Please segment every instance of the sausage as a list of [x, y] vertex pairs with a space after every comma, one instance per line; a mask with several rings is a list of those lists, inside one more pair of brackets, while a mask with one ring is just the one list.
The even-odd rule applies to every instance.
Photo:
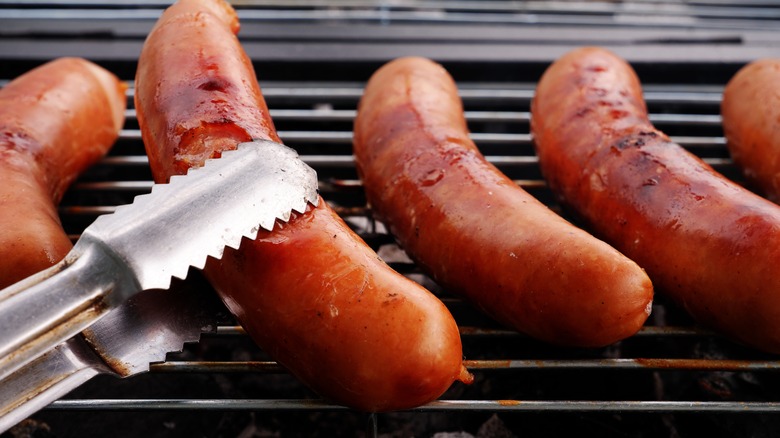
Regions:
[[0, 289], [59, 262], [73, 246], [59, 220], [57, 206], [67, 188], [80, 173], [103, 156], [115, 141], [124, 122], [125, 98], [125, 86], [112, 74], [91, 62], [78, 58], [60, 58], [34, 69], [17, 78], [0, 90], [0, 206]]
[[485, 159], [470, 139], [456, 85], [445, 69], [430, 60], [412, 57], [395, 60], [380, 68], [370, 79], [360, 102], [354, 129], [354, 154], [369, 202], [376, 217], [386, 224], [410, 256], [447, 290], [463, 296], [500, 323], [540, 339], [557, 344], [591, 347], [607, 345], [632, 335], [639, 330], [649, 315], [653, 294], [650, 279], [636, 264], [608, 245], [569, 223], [515, 184]]
[[780, 86], [780, 59], [762, 59], [749, 64], [738, 71], [725, 87], [721, 106], [722, 122], [728, 148], [736, 164], [741, 167], [748, 181], [774, 202], [780, 202], [780, 95], [777, 91]]
[[[221, 260], [209, 260], [204, 273], [232, 313], [258, 345], [312, 389], [327, 399], [359, 410], [375, 412], [411, 408], [436, 399], [456, 380], [469, 381], [473, 379], [463, 365], [461, 341], [456, 323], [446, 307], [436, 297], [416, 283], [392, 270], [342, 221], [323, 199], [318, 206], [277, 225], [272, 232], [261, 232], [255, 241], [245, 240], [237, 251], [227, 248]], [[182, 0], [167, 9], [147, 38], [140, 56], [136, 81], [136, 109], [155, 180], [162, 181], [242, 143], [257, 137], [279, 141], [249, 60], [236, 38], [237, 24], [233, 10], [223, 1]]]
[[701, 160], [672, 141], [650, 123], [639, 80], [629, 65], [612, 53], [599, 48], [580, 48], [567, 54], [552, 64], [540, 78], [532, 104], [532, 133], [543, 174], [560, 202], [577, 214], [589, 228], [646, 269], [657, 290], [668, 295], [701, 324], [717, 330], [745, 344], [770, 352], [780, 352], [780, 272], [777, 268], [780, 257], [780, 208], [724, 178]]

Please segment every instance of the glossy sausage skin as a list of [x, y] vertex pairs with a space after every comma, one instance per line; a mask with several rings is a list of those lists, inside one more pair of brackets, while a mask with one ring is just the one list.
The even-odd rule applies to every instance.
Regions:
[[[210, 260], [205, 271], [209, 280], [255, 342], [307, 385], [329, 400], [364, 411], [385, 411], [414, 407], [436, 399], [457, 379], [468, 381], [471, 377], [462, 364], [462, 349], [457, 325], [445, 306], [424, 288], [390, 269], [321, 199], [319, 206], [294, 217], [271, 232], [261, 232], [255, 241], [245, 240], [239, 250], [228, 249], [221, 260]], [[155, 180], [162, 181], [244, 141], [256, 138], [278, 139], [250, 63], [236, 38], [233, 13], [222, 1], [184, 0], [167, 9], [149, 36], [140, 57], [136, 86], [136, 107]], [[208, 10], [228, 11], [217, 16]]]
[[608, 245], [567, 222], [523, 190], [484, 159], [470, 139], [455, 83], [441, 66], [424, 58], [402, 58], [389, 63], [376, 72], [367, 85], [355, 122], [354, 149], [357, 164], [371, 207], [409, 254], [446, 289], [463, 296], [501, 323], [540, 339], [558, 344], [592, 347], [607, 345], [632, 335], [640, 329], [649, 314], [652, 298], [652, 286], [646, 274], [633, 262]]
[[780, 203], [780, 91], [780, 59], [762, 59], [749, 64], [741, 69], [729, 82], [724, 90], [721, 108], [723, 126], [728, 148], [734, 160], [742, 169], [747, 179], [772, 201]]
[[61, 260], [71, 248], [71, 242], [61, 225], [57, 211], [57, 205], [66, 189], [77, 176], [106, 153], [118, 136], [124, 120], [125, 101], [124, 86], [114, 75], [98, 66], [80, 58], [60, 58], [30, 71], [11, 82], [0, 90], [0, 202], [0, 288], [5, 287], [52, 265]]
[[568, 53], [550, 66], [539, 81], [532, 107], [532, 130], [543, 173], [561, 202], [581, 217], [588, 226], [646, 269], [658, 290], [667, 293], [700, 323], [720, 331], [744, 343], [769, 352], [780, 352], [780, 235], [780, 208], [727, 180], [698, 158], [672, 142], [649, 122], [639, 80], [627, 63], [608, 51], [597, 48], [581, 48]]

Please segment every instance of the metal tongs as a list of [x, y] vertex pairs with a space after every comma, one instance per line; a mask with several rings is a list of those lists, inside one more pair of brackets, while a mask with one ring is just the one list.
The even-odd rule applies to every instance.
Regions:
[[[169, 288], [172, 277], [185, 278], [190, 267], [203, 268], [208, 257], [220, 258], [226, 246], [237, 249], [244, 237], [255, 239], [260, 228], [272, 230], [277, 220], [288, 221], [293, 211], [304, 212], [309, 203], [317, 206], [318, 200], [316, 172], [300, 160], [295, 150], [264, 139], [240, 144], [236, 150], [223, 152], [221, 158], [207, 161], [203, 167], [190, 170], [187, 175], [172, 177], [170, 183], [155, 185], [150, 194], [137, 196], [132, 204], [118, 207], [114, 213], [98, 217], [82, 234], [71, 252], [58, 264], [0, 291], [0, 388], [13, 381], [18, 386], [30, 369], [19, 370], [26, 365], [39, 366], [58, 353], [55, 347], [76, 351], [87, 346], [74, 344], [73, 336], [91, 327], [94, 323], [140, 291]], [[87, 340], [97, 336], [87, 332]]]
[[216, 295], [204, 282], [182, 282], [168, 290], [149, 290], [140, 292], [96, 322], [86, 330], [38, 357], [0, 382], [0, 434], [99, 374], [127, 377], [149, 371], [153, 363], [166, 360], [167, 354], [182, 351], [186, 343], [198, 341], [202, 333], [215, 332], [219, 313], [224, 310]]

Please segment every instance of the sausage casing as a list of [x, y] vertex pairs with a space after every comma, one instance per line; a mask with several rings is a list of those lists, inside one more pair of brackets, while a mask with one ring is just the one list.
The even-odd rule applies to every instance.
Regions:
[[[424, 288], [390, 269], [321, 199], [319, 206], [279, 224], [273, 232], [261, 232], [255, 241], [244, 241], [238, 251], [227, 248], [222, 260], [209, 260], [205, 269], [208, 279], [255, 342], [307, 385], [328, 399], [364, 411], [384, 411], [414, 407], [437, 398], [457, 379], [468, 381], [471, 377], [462, 364], [462, 349], [457, 325], [446, 307]], [[136, 107], [155, 180], [164, 181], [168, 178], [255, 137], [279, 141], [255, 77], [255, 73], [235, 34], [238, 28], [234, 12], [223, 1], [183, 0], [168, 8], [149, 35], [140, 57], [136, 85]]]
[[740, 166], [748, 180], [773, 202], [780, 202], [780, 92], [780, 59], [762, 59], [749, 64], [738, 71], [725, 87], [721, 106], [722, 122], [728, 149], [736, 164]]
[[361, 99], [355, 124], [354, 149], [358, 169], [374, 214], [385, 223], [407, 252], [446, 289], [463, 296], [499, 322], [540, 339], [559, 344], [593, 347], [606, 345], [632, 335], [641, 328], [649, 313], [652, 300], [652, 286], [646, 274], [633, 262], [608, 245], [569, 223], [515, 184], [485, 159], [470, 139], [455, 83], [441, 66], [423, 58], [402, 58], [385, 65], [372, 76]]
[[59, 262], [73, 246], [61, 225], [57, 211], [57, 205], [66, 189], [80, 173], [105, 155], [118, 136], [124, 121], [125, 87], [113, 74], [90, 62], [79, 58], [59, 58], [30, 71], [12, 81], [0, 90], [0, 206], [0, 289]]
[[543, 174], [561, 202], [572, 210], [594, 231], [646, 269], [658, 290], [669, 295], [700, 323], [720, 331], [746, 344], [771, 352], [780, 352], [780, 271], [776, 268], [780, 258], [780, 208], [724, 178], [701, 160], [673, 142], [650, 124], [638, 77], [627, 63], [608, 51], [598, 48], [581, 48], [568, 53], [550, 66], [539, 81], [532, 105], [532, 131]]

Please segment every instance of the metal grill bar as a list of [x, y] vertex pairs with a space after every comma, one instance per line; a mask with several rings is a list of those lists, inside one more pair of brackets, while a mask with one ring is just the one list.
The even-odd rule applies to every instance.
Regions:
[[[310, 83], [287, 83], [268, 81], [262, 81], [263, 96], [268, 100], [278, 99], [293, 100], [324, 100], [324, 102], [332, 102], [344, 99], [357, 102], [363, 94], [363, 88], [360, 84], [314, 82]], [[643, 97], [648, 104], [707, 105], [719, 107], [722, 96], [722, 87], [716, 87], [704, 85], [649, 85], [643, 87]], [[513, 101], [529, 102], [533, 97], [535, 85], [523, 83], [476, 83], [472, 84], [459, 84], [459, 95], [467, 107], [472, 100], [484, 100], [498, 106], [506, 100]], [[126, 93], [129, 99], [134, 97], [134, 90], [131, 86]]]
[[[412, 410], [417, 412], [472, 411], [511, 412], [624, 412], [651, 413], [667, 412], [706, 413], [741, 413], [745, 414], [776, 413], [780, 412], [780, 403], [736, 402], [668, 401], [579, 401], [557, 400], [550, 401], [520, 400], [475, 401], [469, 400], [439, 400]], [[237, 410], [264, 411], [292, 410], [297, 411], [313, 410], [320, 411], [342, 411], [346, 408], [319, 400], [250, 400], [225, 399], [219, 400], [170, 399], [135, 400], [93, 399], [89, 400], [59, 400], [46, 408], [52, 410]]]
[[[272, 115], [275, 121], [294, 121], [298, 120], [336, 122], [352, 122], [357, 114], [355, 110], [311, 109], [275, 109]], [[653, 123], [686, 125], [691, 126], [701, 126], [720, 127], [721, 119], [719, 115], [694, 114], [660, 114], [650, 113], [650, 119]], [[498, 111], [465, 111], [464, 115], [469, 122], [492, 122], [529, 123], [531, 117], [530, 112]], [[135, 117], [135, 112], [128, 112], [128, 117]]]
[[[352, 155], [301, 155], [301, 160], [312, 166], [323, 167], [354, 167], [354, 159]], [[538, 158], [530, 156], [487, 156], [486, 159], [493, 164], [503, 166], [538, 165]], [[104, 159], [103, 163], [113, 165], [148, 165], [148, 158], [139, 156], [115, 156]], [[684, 146], [689, 145], [702, 145], [722, 144], [726, 142], [721, 138], [711, 140], [695, 138], [688, 141], [679, 141], [678, 143]], [[504, 140], [510, 144], [523, 144], [518, 141], [510, 142], [503, 136], [499, 137], [472, 135], [476, 143], [504, 143], [498, 140]], [[316, 142], [317, 132], [300, 136], [294, 135], [283, 136], [289, 143], [309, 141]], [[710, 158], [705, 158], [704, 161], [711, 165], [715, 166], [731, 164], [730, 159]], [[344, 133], [350, 135], [349, 139], [344, 138], [345, 142], [351, 142], [351, 133]], [[527, 137], [525, 135], [519, 135], [513, 138]], [[486, 137], [495, 141], [485, 141]], [[689, 140], [686, 138], [678, 138], [677, 140]], [[530, 138], [524, 142], [530, 143]]]
[[[552, 2], [536, 1], [515, 2], [491, 0], [476, 2], [457, 0], [329, 0], [324, 2], [320, 0], [242, 0], [236, 3], [236, 7], [241, 8], [283, 7], [290, 8], [343, 7], [356, 8], [376, 7], [395, 8], [478, 10], [549, 10], [579, 12], [585, 12], [589, 10], [606, 11], [653, 9], [666, 8], [667, 13], [679, 13], [679, 11], [692, 11], [709, 9], [722, 10], [754, 11], [759, 13], [764, 9], [756, 9], [763, 6], [776, 6], [778, 2], [771, 0], [753, 0], [736, 3], [728, 0], [687, 1], [683, 4], [672, 0], [658, 0], [631, 2], [614, 2], [556, 1]], [[110, 5], [101, 0], [7, 0], [6, 5], [89, 7], [100, 8], [138, 6], [165, 8], [172, 2], [163, 0], [113, 0]]]
[[[263, 81], [261, 85], [264, 98], [270, 101], [277, 99], [302, 102], [311, 101], [326, 104], [343, 100], [356, 103], [363, 94], [363, 86], [355, 84], [313, 82], [297, 84]], [[643, 97], [648, 104], [667, 105], [676, 105], [709, 106], [718, 109], [722, 98], [722, 88], [704, 85], [651, 85], [643, 86]], [[516, 105], [530, 102], [534, 94], [535, 84], [513, 83], [473, 83], [471, 84], [459, 84], [459, 96], [467, 107], [475, 101], [486, 101], [494, 107], [508, 102]], [[325, 106], [324, 109], [307, 109], [312, 113], [303, 113], [306, 117], [316, 116], [317, 112], [335, 111]], [[271, 108], [273, 112], [283, 116], [291, 111], [301, 111], [301, 109], [292, 110], [280, 108]], [[131, 82], [125, 94], [131, 103], [134, 96], [134, 89]], [[354, 115], [354, 108], [333, 113], [343, 116]], [[516, 112], [508, 111], [501, 114], [530, 114], [527, 112]], [[129, 109], [127, 115], [135, 118], [135, 110]], [[0, 85], [5, 85], [9, 80], [0, 80]], [[684, 117], [696, 116], [689, 114], [677, 115]], [[466, 115], [475, 114], [467, 110]]]
[[[298, 121], [331, 122], [342, 122], [351, 123], [356, 115], [356, 110], [312, 109], [276, 109], [273, 113], [273, 119], [277, 121]], [[658, 114], [650, 113], [650, 120], [654, 123], [694, 126], [700, 126], [719, 127], [721, 122], [720, 115], [684, 114]], [[469, 122], [496, 122], [519, 123], [529, 123], [531, 118], [530, 112], [496, 111], [465, 111], [464, 115]], [[134, 110], [127, 110], [125, 116], [129, 119], [136, 119], [136, 114]], [[128, 131], [128, 138], [136, 134]]]
[[[323, 145], [334, 144], [352, 144], [352, 132], [344, 131], [278, 131], [279, 136], [287, 143], [315, 143]], [[530, 134], [520, 133], [516, 134], [498, 133], [471, 133], [472, 140], [481, 146], [497, 144], [518, 145], [530, 145], [532, 140]], [[683, 146], [702, 146], [725, 145], [725, 139], [721, 137], [705, 137], [673, 136], [671, 140]], [[125, 157], [112, 156], [107, 158], [113, 164], [147, 164], [135, 156]], [[139, 130], [126, 130], [120, 134], [120, 140], [141, 140], [141, 134]], [[339, 158], [327, 156], [334, 160], [334, 164], [343, 165], [351, 161], [351, 157]], [[319, 156], [309, 155], [303, 158], [312, 160], [312, 164], [318, 161], [322, 164], [327, 164]], [[506, 158], [488, 157], [489, 160], [497, 160], [512, 161], [516, 158], [504, 157]]]
[[[698, 328], [678, 326], [645, 326], [633, 337], [694, 337], [717, 336], [716, 334], [708, 330]], [[461, 336], [466, 337], [525, 337], [527, 336], [513, 330], [484, 328], [479, 327], [459, 326]], [[235, 326], [218, 326], [216, 332], [218, 335], [247, 335], [241, 326]]]
[[[620, 358], [618, 359], [577, 359], [567, 360], [545, 359], [523, 360], [467, 360], [463, 362], [470, 371], [529, 371], [552, 370], [576, 371], [597, 370], [640, 370], [651, 371], [663, 370], [751, 372], [760, 371], [780, 371], [780, 361], [689, 359], [670, 359]], [[273, 361], [170, 361], [151, 365], [151, 372], [181, 373], [285, 373], [285, 368]]]
[[[767, 8], [757, 10], [753, 8], [703, 9], [696, 11], [689, 9], [642, 8], [605, 11], [569, 10], [517, 9], [469, 11], [462, 11], [458, 9], [428, 8], [398, 9], [382, 5], [375, 5], [369, 8], [265, 9], [240, 9], [239, 14], [243, 22], [261, 21], [266, 22], [321, 22], [325, 20], [345, 20], [359, 22], [400, 23], [499, 24], [569, 25], [626, 27], [633, 26], [663, 28], [693, 28], [728, 29], [773, 29], [774, 25], [771, 20], [779, 15], [777, 9]], [[19, 9], [9, 8], [4, 10], [5, 17], [13, 19], [59, 20], [154, 20], [160, 15], [160, 9], [129, 8], [120, 10], [75, 8], [61, 9]]]

